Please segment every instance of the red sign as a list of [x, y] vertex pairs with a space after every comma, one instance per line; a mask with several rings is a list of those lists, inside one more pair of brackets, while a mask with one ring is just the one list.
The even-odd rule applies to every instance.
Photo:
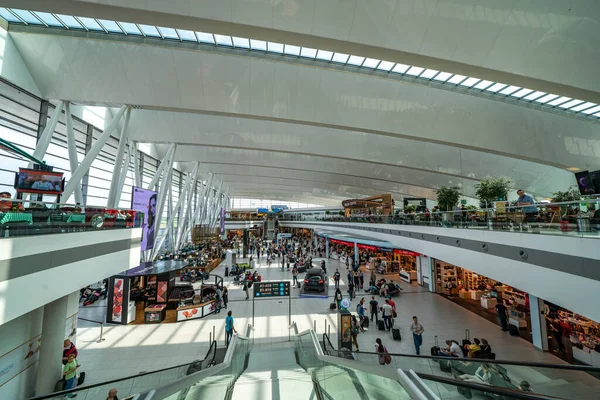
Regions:
[[411, 251], [396, 249], [394, 249], [394, 253], [402, 255], [413, 256], [417, 257], [420, 256], [420, 253], [418, 253]]
[[380, 250], [380, 248], [375, 246], [366, 245], [362, 244], [358, 244], [358, 248], [361, 249], [365, 250], [376, 251]]
[[350, 242], [342, 241], [340, 240], [330, 239], [330, 242], [335, 244], [339, 244], [349, 246], [354, 246], [354, 243]]

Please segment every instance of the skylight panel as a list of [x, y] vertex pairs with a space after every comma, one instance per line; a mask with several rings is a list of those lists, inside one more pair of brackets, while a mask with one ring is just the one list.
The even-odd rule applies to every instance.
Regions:
[[316, 57], [317, 51], [317, 50], [312, 48], [302, 47], [300, 55], [302, 57], [314, 59]]
[[216, 44], [219, 45], [224, 46], [233, 47], [232, 37], [231, 36], [223, 35], [213, 34]]
[[145, 36], [152, 37], [162, 37], [155, 26], [148, 25], [144, 25], [140, 24], [139, 27]]
[[501, 94], [505, 95], [509, 95], [521, 89], [521, 87], [511, 85], [499, 92]]
[[234, 46], [234, 47], [239, 48], [250, 49], [250, 43], [249, 39], [246, 38], [232, 37], [232, 42]]
[[197, 31], [195, 32], [198, 39], [201, 43], [211, 44], [215, 44], [214, 38], [212, 34], [211, 33], [199, 32]]
[[100, 31], [104, 32], [104, 30], [102, 27], [95, 19], [86, 17], [77, 17], [77, 18], [84, 26], [86, 28], [91, 31]]
[[331, 60], [333, 56], [333, 52], [329, 51], [322, 50], [318, 50], [317, 52], [316, 59], [321, 60], [327, 61], [331, 61]]
[[267, 51], [267, 45], [266, 41], [263, 41], [250, 39], [250, 45], [252, 50], [265, 51]]
[[346, 64], [349, 58], [349, 55], [347, 54], [335, 52], [333, 56], [331, 61], [334, 62], [339, 63]]
[[431, 79], [436, 75], [437, 75], [439, 71], [431, 69], [426, 69], [420, 76], [420, 78]]
[[9, 22], [12, 22], [21, 23], [23, 22], [5, 8], [1, 7], [0, 8], [0, 16]]
[[521, 98], [526, 95], [534, 91], [530, 89], [523, 88], [523, 89], [517, 91], [511, 94], [511, 97]]
[[116, 22], [111, 20], [97, 19], [97, 20], [108, 32], [115, 33], [123, 33], [123, 32], [116, 23]]
[[381, 61], [379, 65], [378, 65], [376, 69], [388, 72], [391, 70], [395, 63], [386, 61]]
[[566, 103], [568, 101], [572, 100], [571, 98], [563, 96], [560, 97], [548, 103], [546, 103], [550, 106], [556, 106], [560, 104]]
[[424, 68], [413, 66], [409, 69], [409, 70], [405, 72], [406, 75], [417, 76], [421, 74], [424, 70]]
[[56, 14], [56, 15], [65, 25], [71, 29], [85, 29], [81, 24], [75, 17], [68, 15], [60, 14]]
[[41, 19], [46, 25], [53, 27], [59, 27], [63, 28], [65, 27], [53, 14], [45, 12], [36, 12], [37, 17]]
[[382, 60], [370, 58], [366, 58], [362, 65], [363, 68], [367, 68], [374, 69], [378, 66], [381, 61]]
[[600, 112], [600, 106], [598, 106], [588, 109], [582, 111], [582, 113], [587, 115], [594, 114], [597, 112]]
[[445, 82], [448, 82], [446, 83], [458, 84], [467, 78], [465, 77], [467, 76], [459, 75], [458, 74], [453, 76]]
[[544, 103], [544, 104], [551, 100], [555, 99], [560, 96], [553, 94], [549, 94], [545, 96], [544, 96], [541, 98], [534, 100], [537, 102]]
[[398, 73], [400, 74], [404, 74], [410, 67], [409, 65], [401, 64], [402, 63], [397, 63], [392, 70], [392, 72]]
[[134, 23], [122, 22], [119, 21], [119, 24], [124, 31], [129, 35], [129, 34], [134, 35], [142, 35], [141, 31], [140, 30]]
[[14, 13], [20, 18], [28, 24], [37, 25], [43, 25], [43, 23], [33, 15], [30, 11], [18, 9], [12, 9], [13, 14]]
[[283, 44], [272, 42], [267, 42], [267, 48], [268, 52], [278, 53], [279, 54], [283, 54], [284, 46]]
[[300, 55], [301, 47], [292, 45], [287, 45], [287, 43], [284, 47], [284, 54], [294, 56], [298, 56]]
[[570, 108], [580, 104], [584, 102], [583, 101], [575, 99], [566, 103], [560, 104], [559, 107], [562, 108], [566, 109], [570, 109]]
[[445, 72], [441, 72], [432, 79], [434, 80], [444, 82], [453, 75], [450, 73]]
[[598, 114], [594, 114], [594, 116], [600, 118], [600, 113], [596, 113]]
[[494, 84], [494, 82], [487, 80], [482, 80], [482, 81], [475, 85], [473, 88], [481, 90], [484, 90]]
[[484, 90], [494, 93], [506, 87], [508, 85], [501, 83], [495, 83], [495, 84]]
[[476, 83], [480, 81], [480, 79], [478, 78], [470, 77], [460, 83], [461, 86], [470, 87], [472, 86]]
[[546, 92], [536, 91], [524, 97], [523, 100], [533, 101], [534, 100], [546, 95]]
[[178, 33], [180, 38], [184, 41], [193, 42], [197, 43], [198, 41], [193, 31], [178, 29], [177, 30], [177, 34]]
[[351, 55], [346, 63], [350, 65], [361, 66], [365, 59], [366, 58], [358, 56], [352, 55]]
[[163, 38], [167, 39], [180, 40], [180, 39], [175, 29], [171, 28], [163, 27], [159, 26], [158, 29], [162, 34]]
[[596, 106], [596, 103], [588, 102], [586, 102], [582, 104], [572, 108], [569, 111], [579, 112], [583, 110], [585, 110], [594, 106]]

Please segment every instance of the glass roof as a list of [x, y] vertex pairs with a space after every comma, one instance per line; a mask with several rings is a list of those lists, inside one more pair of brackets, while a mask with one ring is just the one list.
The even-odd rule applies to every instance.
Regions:
[[0, 17], [11, 23], [16, 24], [43, 26], [52, 28], [73, 29], [102, 32], [113, 34], [159, 38], [165, 40], [182, 41], [227, 48], [244, 49], [249, 51], [275, 54], [283, 56], [310, 59], [320, 62], [341, 64], [361, 69], [374, 70], [384, 74], [409, 76], [413, 81], [422, 82], [433, 81], [454, 87], [458, 86], [470, 92], [482, 92], [503, 98], [510, 98], [525, 103], [530, 103], [552, 108], [571, 115], [575, 114], [596, 120], [600, 118], [600, 106], [594, 103], [512, 85], [485, 80], [475, 77], [471, 77], [409, 65], [355, 55], [334, 52], [324, 49], [317, 49], [264, 41], [203, 32], [195, 32], [179, 29], [138, 24], [130, 22], [99, 19], [0, 7]]

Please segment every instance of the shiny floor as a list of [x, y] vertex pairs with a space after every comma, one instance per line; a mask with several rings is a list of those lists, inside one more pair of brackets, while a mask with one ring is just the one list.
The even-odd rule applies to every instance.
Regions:
[[[144, 371], [151, 371], [202, 359], [206, 353], [213, 330], [220, 346], [224, 346], [224, 321], [226, 314], [225, 310], [219, 314], [214, 314], [204, 319], [169, 324], [125, 326], [110, 325], [104, 327], [103, 336], [105, 340], [99, 343], [100, 325], [79, 320], [76, 343], [79, 350], [79, 360], [86, 375], [86, 383], [90, 384], [137, 374]], [[415, 350], [409, 329], [413, 314], [418, 316], [424, 327], [423, 354], [427, 354], [434, 343], [434, 337], [438, 336], [441, 342], [449, 338], [462, 340], [466, 328], [470, 329], [471, 337], [487, 338], [498, 359], [560, 363], [564, 362], [552, 355], [535, 350], [529, 342], [501, 331], [498, 326], [449, 301], [418, 286], [402, 283], [404, 290], [396, 302], [398, 313], [396, 326], [400, 328], [403, 341], [393, 341], [390, 332], [380, 332], [373, 323], [368, 331], [357, 336], [361, 351], [373, 351], [376, 338], [380, 337], [390, 352], [414, 354]], [[291, 321], [296, 322], [300, 331], [315, 327], [319, 336], [326, 330], [330, 330], [332, 343], [337, 347], [337, 314], [328, 310], [332, 299], [298, 298], [298, 289], [292, 289], [291, 303], [287, 298], [271, 300], [263, 299], [254, 301], [254, 326], [253, 335], [256, 345], [262, 348], [287, 347], [290, 321], [288, 314], [291, 308]], [[234, 285], [231, 278], [224, 278], [230, 294], [229, 310], [233, 312], [236, 328], [240, 333], [253, 319], [253, 300], [246, 300], [241, 287]], [[279, 264], [266, 265], [266, 259], [262, 256], [257, 268], [264, 281], [291, 280], [291, 271], [282, 271]], [[100, 301], [89, 307], [80, 308], [79, 317], [100, 321], [105, 320], [106, 304]], [[330, 276], [337, 267], [342, 275], [342, 291], [345, 295], [345, 266], [334, 260], [328, 260]], [[214, 272], [224, 276], [224, 263]], [[334, 294], [334, 284], [330, 282], [330, 297]], [[356, 299], [350, 308], [355, 309]], [[358, 300], [364, 296], [359, 292]]]

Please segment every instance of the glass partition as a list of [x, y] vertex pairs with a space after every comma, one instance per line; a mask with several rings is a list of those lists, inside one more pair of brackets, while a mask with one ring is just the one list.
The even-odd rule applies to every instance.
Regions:
[[396, 210], [393, 215], [355, 215], [346, 217], [343, 211], [335, 210], [325, 210], [306, 214], [301, 211], [286, 211], [283, 216], [282, 221], [305, 221], [369, 223], [403, 225], [413, 225], [433, 227], [500, 231], [505, 232], [558, 235], [597, 238], [600, 231], [600, 199], [588, 199], [574, 202], [548, 203], [541, 203], [525, 206], [502, 201], [493, 203], [493, 207], [481, 208], [471, 206], [451, 211], [430, 210], [426, 208], [405, 210]]
[[51, 203], [39, 201], [10, 199], [2, 197], [0, 201], [0, 237], [7, 237], [51, 234], [118, 229], [137, 228], [142, 227], [144, 219], [144, 213], [127, 209], [112, 208], [55, 203]]

